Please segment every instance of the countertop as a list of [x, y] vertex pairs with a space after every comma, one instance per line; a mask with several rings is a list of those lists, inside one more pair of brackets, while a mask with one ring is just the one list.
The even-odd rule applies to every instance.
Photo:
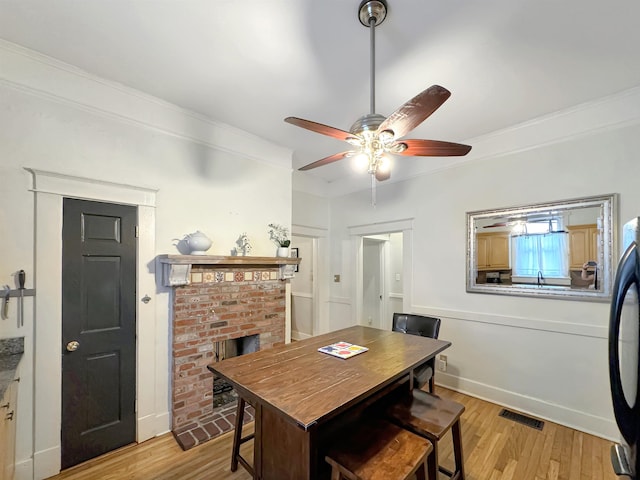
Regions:
[[12, 338], [0, 339], [0, 398], [1, 398], [15, 377], [16, 370], [24, 352], [24, 337]]

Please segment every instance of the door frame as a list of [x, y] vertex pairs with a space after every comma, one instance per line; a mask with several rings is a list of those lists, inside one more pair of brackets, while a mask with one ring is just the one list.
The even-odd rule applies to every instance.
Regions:
[[291, 229], [292, 235], [309, 238], [313, 238], [313, 253], [311, 261], [314, 274], [312, 290], [312, 300], [313, 322], [312, 326], [313, 336], [329, 332], [329, 321], [326, 312], [326, 307], [328, 295], [328, 285], [320, 279], [328, 279], [329, 266], [327, 261], [319, 261], [320, 258], [324, 259], [328, 258], [326, 245], [328, 234], [327, 229], [293, 224]]
[[[162, 352], [156, 351], [155, 345], [168, 343], [168, 325], [164, 326], [161, 320], [166, 314], [157, 317], [156, 312], [169, 305], [159, 305], [155, 277], [155, 262], [150, 262], [155, 256], [155, 206], [157, 189], [108, 182], [35, 169], [26, 168], [32, 175], [32, 190], [35, 195], [35, 249], [34, 284], [37, 294], [34, 301], [33, 384], [33, 478], [45, 478], [59, 473], [61, 462], [61, 402], [62, 312], [62, 239], [63, 197], [74, 198], [137, 206], [139, 237], [137, 242], [136, 321], [136, 442], [142, 442], [169, 428], [168, 400], [162, 398], [168, 390], [168, 358], [162, 358]], [[153, 300], [147, 304], [138, 301], [146, 294]]]
[[[351, 238], [352, 264], [354, 287], [352, 291], [352, 324], [358, 324], [363, 312], [363, 266], [362, 237], [367, 236], [403, 232], [403, 238], [403, 308], [404, 312], [412, 312], [412, 300], [413, 290], [412, 286], [413, 272], [413, 262], [412, 258], [413, 246], [413, 218], [408, 218], [392, 221], [375, 223], [348, 227], [348, 231]], [[387, 318], [382, 321], [383, 328], [391, 329], [392, 318]]]
[[[377, 250], [377, 255], [378, 267], [377, 278], [379, 285], [378, 300], [378, 323], [382, 329], [386, 326], [385, 316], [388, 306], [387, 276], [388, 266], [387, 260], [388, 254], [389, 239], [387, 235], [368, 235], [362, 236], [363, 258], [364, 259], [364, 245], [365, 239], [374, 243]], [[362, 304], [364, 313], [364, 271], [365, 267], [363, 261], [362, 265], [363, 271], [363, 276], [362, 280], [363, 288], [363, 293]], [[364, 317], [362, 322], [359, 324], [368, 326], [368, 322], [364, 322]]]

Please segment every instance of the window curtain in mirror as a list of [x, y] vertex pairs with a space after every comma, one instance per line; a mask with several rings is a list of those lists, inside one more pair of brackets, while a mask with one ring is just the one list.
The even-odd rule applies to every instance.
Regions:
[[514, 276], [525, 276], [536, 277], [540, 273], [545, 277], [569, 277], [569, 263], [567, 245], [569, 236], [564, 232], [544, 234], [526, 234], [512, 237], [512, 263]]

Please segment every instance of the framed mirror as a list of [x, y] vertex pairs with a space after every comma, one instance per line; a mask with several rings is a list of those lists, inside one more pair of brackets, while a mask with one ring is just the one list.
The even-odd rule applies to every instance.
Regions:
[[616, 238], [616, 211], [617, 195], [605, 195], [491, 210], [467, 212], [467, 292], [598, 301], [609, 301], [613, 281]]

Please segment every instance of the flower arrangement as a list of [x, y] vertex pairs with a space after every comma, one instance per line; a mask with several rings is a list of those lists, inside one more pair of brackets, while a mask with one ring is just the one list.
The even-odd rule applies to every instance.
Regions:
[[278, 224], [268, 223], [269, 231], [269, 235], [270, 239], [274, 241], [279, 247], [289, 247], [290, 245], [289, 232], [288, 228]]

